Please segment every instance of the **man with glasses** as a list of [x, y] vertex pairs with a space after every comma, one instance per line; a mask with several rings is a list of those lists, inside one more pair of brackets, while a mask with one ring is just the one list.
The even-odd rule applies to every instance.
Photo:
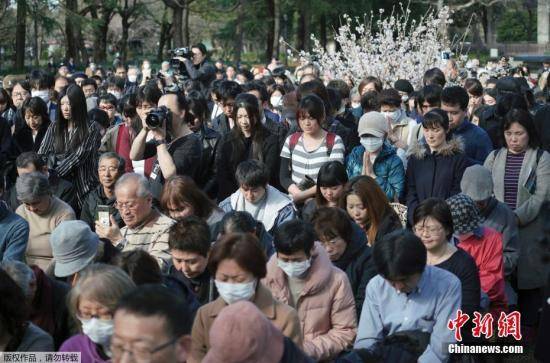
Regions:
[[102, 95], [99, 99], [99, 109], [105, 111], [109, 117], [109, 124], [112, 126], [120, 124], [122, 121], [121, 117], [117, 113], [117, 101], [116, 97], [109, 93]]
[[166, 272], [171, 260], [168, 243], [169, 239], [169, 231], [175, 221], [162, 214], [153, 207], [153, 200], [148, 181], [144, 176], [133, 173], [126, 173], [115, 184], [116, 207], [126, 227], [119, 228], [113, 215], [110, 216], [110, 226], [96, 224], [96, 232], [100, 238], [107, 238], [114, 246], [123, 251], [128, 251], [136, 249], [141, 249], [146, 251], [156, 258], [162, 271]]
[[221, 114], [212, 121], [212, 128], [222, 136], [223, 136], [231, 131], [235, 124], [235, 120], [233, 120], [232, 116], [234, 104], [237, 95], [243, 92], [242, 86], [234, 81], [222, 81], [218, 87], [219, 99], [224, 112]]
[[191, 346], [191, 339], [190, 335], [193, 319], [190, 309], [182, 298], [163, 286], [159, 285], [144, 285], [137, 288], [123, 297], [119, 302], [114, 315], [114, 327], [111, 345], [112, 359], [113, 363], [126, 362], [147, 363], [152, 362], [175, 363], [183, 363], [187, 361]]

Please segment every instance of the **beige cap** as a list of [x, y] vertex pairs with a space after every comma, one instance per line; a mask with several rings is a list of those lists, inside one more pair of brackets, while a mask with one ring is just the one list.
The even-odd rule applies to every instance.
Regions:
[[366, 134], [378, 137], [384, 137], [388, 133], [389, 129], [388, 121], [384, 115], [379, 112], [375, 111], [371, 111], [362, 115], [359, 121], [358, 126], [358, 133], [360, 137]]

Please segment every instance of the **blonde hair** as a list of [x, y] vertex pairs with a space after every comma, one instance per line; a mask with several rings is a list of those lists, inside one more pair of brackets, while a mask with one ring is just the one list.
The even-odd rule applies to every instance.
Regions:
[[87, 298], [103, 305], [113, 312], [118, 302], [122, 296], [131, 291], [136, 287], [135, 283], [131, 280], [127, 273], [117, 267], [101, 263], [94, 263], [81, 272], [76, 284], [71, 290], [67, 298], [69, 311], [76, 319], [78, 315], [78, 305], [82, 298]]

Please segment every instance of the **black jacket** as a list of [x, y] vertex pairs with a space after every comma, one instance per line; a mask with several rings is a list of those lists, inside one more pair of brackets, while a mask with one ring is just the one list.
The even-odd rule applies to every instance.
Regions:
[[196, 278], [192, 279], [188, 278], [181, 272], [171, 265], [169, 269], [169, 276], [179, 281], [185, 285], [188, 291], [191, 291], [198, 302], [199, 305], [201, 306], [213, 301], [218, 297], [218, 293], [215, 286], [214, 282], [207, 268], [201, 275]]
[[372, 257], [371, 259], [372, 250], [367, 244], [366, 235], [356, 223], [352, 222], [353, 228], [352, 240], [347, 246], [343, 254], [339, 260], [333, 262], [334, 265], [344, 271], [348, 277], [351, 285], [355, 300], [357, 316], [358, 320], [361, 314], [363, 302], [365, 298], [366, 287], [369, 281], [377, 274]]
[[200, 166], [196, 179], [197, 185], [207, 193], [210, 198], [215, 198], [217, 193], [216, 170], [215, 159], [221, 137], [219, 133], [214, 130], [207, 127], [203, 124], [200, 130], [196, 132], [202, 143], [202, 154]]
[[315, 361], [307, 355], [298, 347], [296, 345], [290, 338], [284, 336], [284, 346], [283, 355], [279, 363], [312, 363]]
[[453, 139], [448, 142], [446, 146], [436, 153], [432, 153], [428, 146], [423, 143], [419, 143], [411, 149], [407, 165], [406, 175], [408, 216], [409, 222], [412, 222], [412, 216], [417, 205], [424, 200], [431, 197], [446, 199], [461, 192], [460, 183], [465, 169], [472, 164], [463, 151], [463, 145], [460, 139]]
[[38, 152], [45, 134], [50, 124], [50, 120], [45, 120], [42, 124], [39, 129], [35, 139], [33, 139], [32, 132], [31, 128], [25, 123], [16, 129], [13, 135], [17, 154], [25, 152], [30, 151]]
[[117, 209], [114, 208], [114, 204], [117, 198], [107, 198], [104, 192], [102, 185], [99, 185], [96, 189], [92, 190], [87, 196], [83, 204], [81, 212], [80, 219], [87, 223], [94, 232], [95, 228], [96, 215], [99, 205], [107, 205], [110, 207], [110, 211], [113, 215], [119, 227], [121, 228], [125, 225]]
[[[241, 162], [252, 158], [252, 140], [246, 140], [244, 152], [239, 156], [234, 154], [233, 146], [232, 142], [234, 137], [231, 132], [222, 138], [216, 162], [217, 177], [218, 185], [218, 201], [222, 201], [238, 189], [237, 182], [235, 176], [237, 165]], [[263, 162], [271, 173], [270, 181], [278, 177], [279, 167], [278, 169], [279, 158], [277, 137], [270, 132], [262, 144], [261, 156]]]
[[208, 98], [208, 93], [210, 85], [216, 78], [216, 69], [212, 62], [205, 60], [201, 63], [195, 66], [191, 61], [186, 59], [184, 62], [186, 70], [191, 80], [199, 82], [201, 89], [201, 91], [206, 98]]
[[191, 315], [190, 319], [194, 320], [197, 311], [201, 305], [198, 301], [196, 296], [190, 288], [180, 279], [174, 276], [170, 275], [163, 275], [162, 280], [163, 278], [162, 284], [183, 298], [184, 302], [185, 301]]

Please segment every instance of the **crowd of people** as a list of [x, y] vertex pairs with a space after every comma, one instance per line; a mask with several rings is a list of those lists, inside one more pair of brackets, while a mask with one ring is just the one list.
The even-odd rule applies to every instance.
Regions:
[[[495, 75], [464, 78], [451, 58], [445, 67], [428, 69], [419, 88], [404, 78], [391, 84], [370, 75], [358, 83], [325, 77], [314, 63], [298, 67], [293, 73], [278, 62], [249, 70], [209, 61], [204, 44], [191, 46], [192, 54], [165, 62], [156, 74], [146, 60], [141, 67], [118, 64], [108, 71], [90, 63], [82, 73], [62, 63], [53, 74], [45, 70], [32, 71], [25, 79], [5, 78], [0, 93], [0, 160], [2, 201], [0, 205], [0, 352], [44, 351], [80, 352], [82, 362], [396, 362], [484, 361], [484, 356], [449, 354], [448, 345], [458, 342], [449, 324], [458, 312], [491, 314], [495, 326], [504, 313], [521, 312], [521, 344], [534, 349], [536, 358], [547, 357], [550, 326], [548, 220], [550, 213], [550, 63], [546, 62], [535, 81], [524, 67], [511, 68], [506, 62]], [[507, 341], [505, 337], [479, 338], [465, 325], [463, 344], [493, 344]]]

